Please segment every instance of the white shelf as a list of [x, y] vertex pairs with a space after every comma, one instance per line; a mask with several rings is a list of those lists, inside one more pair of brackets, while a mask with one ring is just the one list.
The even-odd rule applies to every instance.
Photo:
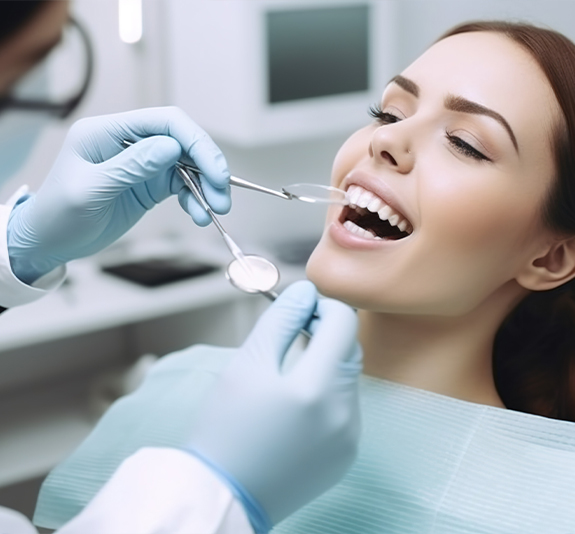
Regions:
[[224, 278], [222, 271], [198, 278], [154, 288], [145, 288], [101, 272], [97, 266], [89, 261], [83, 261], [70, 266], [69, 282], [57, 291], [31, 304], [11, 309], [0, 316], [0, 351], [113, 327], [214, 304], [238, 298], [238, 294]]
[[[146, 288], [102, 272], [94, 261], [82, 260], [69, 265], [69, 282], [55, 292], [31, 304], [11, 309], [0, 315], [0, 351], [7, 350], [115, 327], [222, 303], [235, 301], [246, 296], [232, 286], [225, 278], [223, 270], [188, 280], [169, 284], [155, 288]], [[304, 277], [303, 269], [283, 266], [281, 270], [283, 283]]]

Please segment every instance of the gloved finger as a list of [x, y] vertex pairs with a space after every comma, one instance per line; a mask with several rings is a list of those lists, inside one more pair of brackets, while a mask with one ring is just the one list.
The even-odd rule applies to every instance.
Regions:
[[204, 227], [210, 224], [212, 220], [210, 216], [201, 206], [189, 189], [185, 185], [178, 193], [178, 200], [180, 205], [184, 210], [184, 211], [190, 215], [195, 223], [199, 226]]
[[221, 188], [225, 187], [229, 184], [230, 174], [228, 168], [227, 162], [223, 154], [207, 134], [204, 131], [203, 135], [198, 136], [192, 146], [185, 151], [189, 157], [201, 171], [203, 175], [211, 185], [217, 188]]
[[105, 182], [99, 185], [105, 190], [111, 192], [121, 192], [135, 185], [164, 175], [166, 181], [165, 185], [166, 191], [170, 190], [171, 176], [166, 171], [175, 165], [181, 154], [181, 147], [177, 141], [167, 136], [154, 136], [142, 140], [127, 148], [115, 156], [100, 164], [105, 171], [99, 174]]
[[266, 311], [261, 317], [243, 345], [244, 349], [262, 357], [262, 365], [271, 364], [276, 368], [280, 368], [284, 357], [290, 346], [299, 333], [300, 329], [308, 322], [315, 309], [317, 302], [317, 291], [314, 285], [308, 281], [299, 281], [288, 287]]
[[[349, 358], [344, 361], [340, 361], [339, 368], [342, 369], [347, 369], [352, 370], [357, 373], [358, 368], [360, 373], [362, 368], [363, 353], [360, 344], [356, 343], [355, 351]], [[317, 329], [321, 327], [321, 319], [316, 312], [306, 327], [307, 330], [314, 336]]]
[[228, 184], [222, 188], [217, 188], [205, 180], [203, 176], [200, 179], [202, 191], [207, 202], [215, 213], [223, 215], [229, 212], [231, 207], [231, 188]]
[[229, 182], [229, 173], [227, 163], [221, 151], [205, 131], [199, 126], [182, 110], [176, 107], [164, 107], [132, 111], [118, 116], [118, 120], [122, 120], [122, 130], [129, 129], [132, 134], [132, 138], [148, 137], [154, 135], [169, 135], [180, 143], [184, 159], [194, 163], [202, 172], [206, 179], [215, 187], [224, 188]]
[[[178, 199], [181, 207], [190, 215], [191, 215], [195, 222], [201, 226], [206, 226], [211, 222], [211, 218], [195, 198], [191, 191], [185, 186], [180, 189], [178, 193]], [[216, 192], [210, 197], [211, 201], [208, 201], [214, 212], [220, 214], [229, 212], [231, 205], [231, 199], [229, 194], [220, 194]]]
[[306, 368], [304, 372], [309, 373], [311, 367], [317, 376], [326, 376], [333, 375], [333, 372], [349, 364], [350, 368], [357, 369], [358, 364], [361, 360], [361, 354], [357, 340], [358, 318], [354, 310], [341, 302], [331, 299], [320, 299], [317, 304], [316, 313], [320, 318], [314, 320], [312, 339], [302, 357], [298, 363], [298, 367]]

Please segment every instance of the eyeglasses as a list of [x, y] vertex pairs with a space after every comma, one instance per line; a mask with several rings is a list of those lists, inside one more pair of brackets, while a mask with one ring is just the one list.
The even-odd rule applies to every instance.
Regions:
[[[9, 110], [22, 110], [47, 113], [57, 118], [63, 119], [69, 116], [77, 107], [85, 95], [92, 79], [94, 59], [93, 49], [87, 31], [76, 19], [70, 18], [64, 31], [62, 41], [50, 53], [42, 63], [47, 63], [52, 73], [56, 72], [56, 76], [50, 77], [65, 83], [60, 83], [60, 87], [51, 87], [59, 96], [46, 97], [32, 94], [20, 95], [16, 91], [12, 94], [0, 98], [0, 113]], [[60, 70], [60, 76], [57, 75]]]

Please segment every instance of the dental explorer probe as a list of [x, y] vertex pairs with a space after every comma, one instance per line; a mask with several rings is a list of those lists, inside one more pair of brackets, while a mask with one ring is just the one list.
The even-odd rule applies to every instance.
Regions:
[[[281, 198], [287, 200], [291, 200], [295, 197], [286, 192], [274, 190], [234, 176], [230, 176], [230, 184], [239, 187], [260, 192]], [[196, 174], [203, 174], [200, 169], [192, 165], [178, 161], [175, 166], [178, 167], [183, 168]], [[126, 146], [132, 146], [135, 142], [124, 140], [121, 142]]]
[[[307, 203], [332, 204], [345, 205], [349, 204], [349, 199], [345, 191], [332, 186], [312, 183], [297, 183], [282, 187], [281, 191], [271, 189], [238, 177], [231, 175], [229, 183], [234, 186], [266, 194], [286, 200], [298, 200]], [[196, 175], [204, 174], [200, 169], [192, 165], [179, 161], [174, 165]], [[127, 148], [135, 143], [124, 139], [122, 142]]]

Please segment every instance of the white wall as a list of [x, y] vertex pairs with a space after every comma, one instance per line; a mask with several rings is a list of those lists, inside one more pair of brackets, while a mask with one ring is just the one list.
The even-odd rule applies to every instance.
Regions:
[[479, 19], [506, 19], [514, 21], [527, 21], [538, 25], [550, 27], [563, 33], [575, 41], [575, 3], [571, 0], [402, 0], [398, 3], [399, 13], [399, 64], [402, 69], [416, 58], [445, 31], [460, 22]]

